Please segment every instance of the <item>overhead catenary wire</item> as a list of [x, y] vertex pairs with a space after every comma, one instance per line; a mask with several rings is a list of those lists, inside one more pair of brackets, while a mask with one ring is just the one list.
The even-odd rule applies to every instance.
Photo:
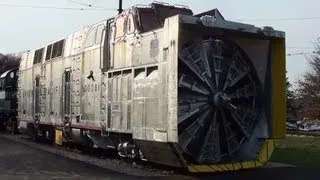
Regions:
[[[105, 8], [79, 8], [65, 7], [47, 6], [28, 5], [16, 4], [0, 4], [0, 7], [8, 7], [27, 8], [46, 9], [68, 10], [75, 10], [79, 11], [83, 10], [102, 11], [117, 11], [117, 9]], [[319, 19], [320, 21], [320, 16], [315, 16], [317, 17], [304, 17], [286, 18], [266, 18], [248, 19], [230, 19], [233, 21], [282, 21], [301, 20], [306, 20]], [[97, 7], [90, 4], [89, 4], [74, 0], [67, 0], [67, 1], [90, 7]]]
[[300, 52], [298, 53], [288, 53], [287, 56], [293, 56], [306, 55], [311, 53]]
[[65, 0], [72, 3], [73, 3], [82, 5], [92, 7], [92, 5], [91, 4], [83, 3], [78, 1], [72, 0]]
[[320, 15], [319, 17], [317, 16], [315, 17], [299, 17], [289, 18], [291, 17], [285, 18], [261, 18], [245, 19], [233, 19], [233, 21], [296, 21], [301, 20], [299, 21], [304, 20], [320, 20]]
[[285, 48], [290, 49], [315, 49], [315, 47], [306, 47], [308, 46], [304, 47], [300, 46], [302, 47], [296, 46], [288, 46]]
[[316, 54], [320, 54], [320, 52], [318, 51], [313, 51], [311, 52], [303, 52], [291, 53], [285, 54], [288, 56], [296, 56], [305, 55]]
[[[8, 7], [25, 8], [44, 9], [66, 10], [83, 11], [117, 11], [117, 9], [105, 8], [95, 8], [98, 6], [94, 6], [91, 4], [89, 4], [74, 0], [65, 0], [67, 1], [85, 6], [87, 6], [90, 8], [80, 8], [68, 7], [48, 6], [29, 5], [17, 4], [6, 4], [0, 3], [0, 7]], [[295, 18], [271, 18], [243, 19], [233, 19], [233, 21], [282, 21], [301, 20], [306, 20], [319, 19], [320, 21], [320, 17], [297, 17]], [[320, 52], [317, 52], [313, 51], [313, 52], [306, 53], [308, 52], [291, 53], [285, 54], [288, 56], [296, 56], [310, 54], [316, 54]], [[289, 46], [288, 49], [313, 49], [313, 47], [301, 47]]]
[[91, 4], [78, 1], [74, 0], [65, 0], [72, 3], [81, 5], [89, 7], [95, 7], [100, 8], [102, 7], [96, 6]]
[[30, 5], [14, 4], [0, 4], [0, 7], [8, 7], [25, 8], [42, 9], [48, 9], [63, 10], [67, 10], [84, 11], [116, 11], [116, 9], [106, 8], [79, 8], [65, 7], [49, 6], [42, 6]]

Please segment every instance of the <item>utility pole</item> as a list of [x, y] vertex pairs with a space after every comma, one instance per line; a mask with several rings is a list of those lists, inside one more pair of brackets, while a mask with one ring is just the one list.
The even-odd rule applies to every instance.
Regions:
[[122, 0], [119, 0], [119, 6], [118, 10], [119, 14], [123, 11], [122, 6]]

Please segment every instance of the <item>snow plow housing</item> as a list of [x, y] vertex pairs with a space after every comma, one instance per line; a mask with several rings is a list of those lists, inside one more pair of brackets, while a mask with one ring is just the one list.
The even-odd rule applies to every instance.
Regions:
[[167, 120], [164, 132], [154, 130], [152, 141], [145, 142], [142, 138], [133, 136], [136, 142], [149, 160], [169, 165], [186, 167], [190, 172], [206, 172], [229, 171], [259, 167], [267, 164], [275, 145], [275, 140], [284, 138], [285, 132], [286, 107], [285, 78], [285, 32], [277, 31], [270, 27], [258, 28], [251, 25], [238, 23], [225, 20], [217, 9], [194, 16], [186, 15], [179, 15], [166, 19], [163, 28], [162, 60], [166, 63], [166, 80], [167, 84], [166, 95], [160, 100], [167, 104]]

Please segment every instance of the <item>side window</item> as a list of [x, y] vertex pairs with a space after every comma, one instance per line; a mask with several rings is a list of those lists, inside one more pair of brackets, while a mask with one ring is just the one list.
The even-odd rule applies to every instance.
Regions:
[[134, 32], [135, 30], [135, 25], [134, 21], [133, 16], [131, 13], [128, 18], [127, 25], [127, 34], [130, 34]]
[[119, 17], [118, 17], [115, 24], [116, 28], [116, 33], [115, 38], [118, 38], [124, 36], [125, 32], [124, 25], [126, 16], [125, 18], [125, 16], [121, 16]]
[[42, 49], [39, 49], [35, 51], [33, 64], [35, 64], [40, 63], [43, 57], [44, 49], [45, 48], [40, 48]]
[[104, 26], [105, 25], [99, 25], [97, 29], [96, 39], [95, 44], [100, 44], [103, 36]]
[[46, 55], [46, 59], [44, 60], [48, 60], [51, 59], [52, 45], [53, 44], [51, 44], [47, 46]]
[[53, 44], [52, 53], [52, 57], [50, 58], [54, 58], [62, 56], [64, 45], [64, 40], [65, 39], [61, 40]]
[[96, 27], [90, 31], [88, 35], [86, 40], [85, 41], [84, 46], [85, 48], [93, 46], [95, 42], [95, 40], [97, 28]]

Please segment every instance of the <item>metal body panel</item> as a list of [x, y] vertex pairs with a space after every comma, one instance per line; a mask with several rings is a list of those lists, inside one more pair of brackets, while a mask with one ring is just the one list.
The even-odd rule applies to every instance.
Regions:
[[[77, 80], [78, 83], [73, 83], [75, 87], [70, 87], [70, 89], [77, 89], [77, 95], [73, 92], [73, 99], [80, 99], [80, 91], [81, 87], [79, 84], [81, 76], [80, 68], [82, 67], [82, 61], [74, 61], [78, 63], [73, 63], [73, 55], [78, 54], [78, 56], [82, 58], [82, 54], [83, 50], [82, 45], [85, 39], [86, 34], [90, 26], [89, 26], [66, 37], [65, 43], [63, 51], [63, 56], [59, 58], [55, 58], [38, 64], [33, 65], [33, 61], [34, 51], [29, 51], [23, 54], [22, 60], [20, 65], [19, 74], [19, 93], [20, 93], [18, 102], [19, 104], [19, 113], [18, 118], [24, 121], [33, 122], [34, 118], [34, 95], [33, 90], [35, 76], [41, 76], [40, 80], [41, 88], [40, 92], [41, 112], [40, 123], [47, 124], [51, 124], [62, 125], [63, 115], [63, 107], [61, 102], [63, 102], [63, 74], [65, 69], [73, 67], [75, 71], [74, 74], [80, 74]], [[78, 116], [80, 114], [80, 108], [72, 107]], [[76, 122], [76, 115], [73, 115], [74, 118]], [[80, 100], [76, 101], [80, 103]]]
[[71, 34], [66, 37], [66, 39], [64, 49], [63, 57], [70, 57], [72, 53], [73, 48], [71, 47], [74, 45], [73, 41], [76, 41], [74, 37], [75, 36], [75, 32], [74, 34]]
[[108, 89], [107, 94], [108, 100], [107, 104], [108, 110], [108, 115], [107, 130], [113, 130], [122, 131], [126, 132], [131, 130], [131, 116], [132, 88], [131, 83], [132, 85], [132, 69], [114, 73], [109, 73], [109, 77], [107, 81]]
[[[84, 52], [84, 54], [82, 63], [82, 67], [78, 67], [77, 69], [82, 68], [81, 79], [79, 79], [79, 83], [83, 83], [84, 87], [84, 93], [82, 97], [81, 98], [81, 105], [83, 109], [83, 113], [82, 120], [91, 121], [99, 121], [100, 115], [100, 94], [101, 70], [99, 69], [100, 59], [100, 50], [99, 48], [87, 51]], [[88, 80], [88, 76], [92, 73], [93, 78], [89, 79]]]
[[165, 48], [168, 48], [168, 52], [165, 53], [169, 57], [163, 59], [168, 59], [167, 70], [168, 68], [168, 125], [168, 142], [178, 142], [178, 86], [178, 60], [179, 34], [180, 26], [179, 22], [180, 16], [173, 16], [175, 17], [168, 18], [165, 22], [165, 26], [164, 26], [167, 31], [166, 35], [167, 35], [166, 39], [166, 43]]
[[161, 101], [165, 100], [165, 96], [161, 96], [163, 89], [161, 82], [166, 81], [161, 78], [165, 78], [165, 72], [160, 70], [160, 68], [165, 66], [166, 62], [159, 63], [158, 60], [162, 59], [163, 35], [164, 37], [163, 31], [157, 31], [157, 32], [142, 34], [143, 38], [141, 38], [139, 43], [141, 47], [141, 52], [140, 57], [134, 57], [134, 66], [138, 66], [133, 69], [132, 94], [132, 117], [133, 139], [152, 140], [167, 141], [166, 132], [166, 120], [161, 115], [163, 110], [168, 107], [161, 107]]
[[63, 64], [64, 63], [60, 60], [61, 61], [55, 61], [50, 63], [52, 68], [51, 68], [53, 72], [52, 73], [51, 85], [50, 89], [51, 97], [51, 101], [49, 107], [51, 106], [52, 108], [50, 114], [52, 114], [51, 116], [52, 120], [55, 123], [60, 124], [62, 117], [62, 90], [63, 92], [62, 85], [62, 75], [64, 71]]
[[21, 113], [22, 113], [24, 117], [23, 117], [24, 119], [33, 120], [33, 83], [31, 78], [29, 77], [33, 77], [31, 68], [30, 70], [26, 71], [24, 71], [22, 76], [23, 78], [23, 86], [21, 87], [23, 95], [21, 98], [21, 102], [23, 102], [23, 105], [21, 109]]
[[223, 30], [231, 31], [239, 33], [248, 33], [254, 35], [260, 36], [260, 37], [264, 36], [264, 38], [269, 38], [274, 39], [279, 38], [283, 38], [285, 37], [285, 33], [283, 31], [279, 31], [275, 30], [271, 27], [266, 26], [262, 28], [257, 27], [253, 25], [224, 20], [224, 19], [220, 17], [220, 15], [215, 16], [209, 15], [205, 15], [199, 18], [200, 17], [195, 17], [183, 15], [181, 15], [180, 18], [180, 22], [184, 24], [193, 24], [195, 25], [200, 23], [200, 21], [203, 26], [210, 28], [215, 28]]
[[286, 132], [286, 128], [285, 123], [287, 118], [286, 117], [286, 71], [285, 66], [286, 68], [285, 45], [285, 40], [283, 39], [280, 39], [271, 41], [272, 57], [272, 113], [273, 111], [272, 118], [272, 138], [278, 139], [282, 139], [285, 138]]

